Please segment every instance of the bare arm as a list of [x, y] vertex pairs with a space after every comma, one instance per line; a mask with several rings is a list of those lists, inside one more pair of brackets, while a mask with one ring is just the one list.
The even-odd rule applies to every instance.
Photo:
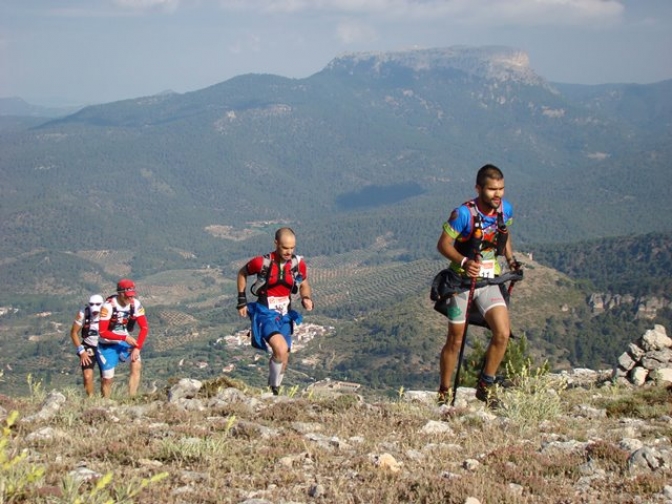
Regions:
[[466, 258], [455, 248], [454, 243], [455, 240], [444, 231], [443, 231], [437, 244], [437, 249], [441, 254], [452, 262], [461, 266], [465, 271], [469, 277], [477, 277], [480, 272], [480, 266], [478, 261]]
[[452, 262], [460, 265], [464, 257], [457, 250], [454, 246], [454, 239], [448, 235], [444, 230], [441, 235], [437, 244], [437, 249], [441, 254]]
[[73, 322], [70, 332], [70, 336], [75, 348], [77, 348], [82, 344], [80, 339], [79, 336], [79, 332], [82, 326], [78, 324], [75, 322]]
[[238, 271], [237, 278], [238, 304], [237, 306], [238, 312], [241, 317], [247, 317], [247, 304], [243, 302], [247, 286], [247, 265], [245, 265]]
[[509, 234], [505, 248], [505, 257], [507, 261], [510, 270], [518, 270], [521, 268], [521, 264], [516, 260], [513, 254], [513, 250], [512, 241]]
[[80, 330], [83, 326], [73, 321], [70, 332], [70, 336], [73, 343], [77, 350], [77, 354], [79, 357], [82, 365], [87, 365], [91, 363], [91, 360], [87, 352], [83, 350], [82, 342], [81, 341], [79, 335]]
[[300, 292], [302, 306], [308, 311], [312, 311], [314, 304], [312, 298], [312, 289], [307, 279], [304, 279], [301, 283], [299, 289], [299, 294]]

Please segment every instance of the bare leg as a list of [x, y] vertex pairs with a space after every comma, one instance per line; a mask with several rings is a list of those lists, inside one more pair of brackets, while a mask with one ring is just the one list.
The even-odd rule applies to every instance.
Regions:
[[139, 387], [141, 376], [141, 368], [142, 366], [141, 361], [137, 360], [135, 361], [131, 361], [130, 366], [129, 389], [129, 395], [132, 396], [136, 395]]
[[485, 314], [485, 318], [492, 332], [492, 336], [485, 355], [485, 365], [483, 369], [483, 373], [489, 376], [495, 376], [504, 357], [507, 347], [510, 334], [510, 324], [508, 310], [505, 306], [496, 306], [491, 309]]
[[457, 324], [453, 323], [449, 323], [447, 338], [441, 352], [440, 361], [440, 391], [446, 391], [451, 389], [451, 379], [456, 367], [457, 359], [461, 346], [464, 328], [464, 323]]
[[92, 397], [94, 393], [94, 377], [93, 369], [82, 369], [84, 388], [86, 393], [88, 397]]
[[111, 394], [113, 378], [101, 378], [101, 394], [103, 398], [109, 398]]

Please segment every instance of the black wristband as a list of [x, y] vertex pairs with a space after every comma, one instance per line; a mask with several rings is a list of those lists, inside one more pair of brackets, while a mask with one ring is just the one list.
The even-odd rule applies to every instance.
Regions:
[[510, 270], [519, 270], [522, 266], [520, 262], [519, 263], [513, 255], [510, 260], [507, 260], [508, 265]]
[[246, 294], [243, 290], [242, 292], [238, 292], [237, 304], [236, 309], [240, 309], [246, 306], [247, 304], [247, 299]]

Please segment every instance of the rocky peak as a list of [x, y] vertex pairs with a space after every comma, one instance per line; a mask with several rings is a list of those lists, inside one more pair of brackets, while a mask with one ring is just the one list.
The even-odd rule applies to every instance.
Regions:
[[543, 77], [538, 76], [530, 66], [529, 57], [525, 51], [507, 47], [497, 46], [471, 47], [467, 46], [453, 46], [448, 48], [416, 49], [393, 52], [370, 52], [346, 53], [334, 59], [327, 65], [326, 70], [341, 70], [352, 74], [366, 72], [376, 75], [383, 75], [385, 68], [398, 67], [406, 68], [418, 73], [436, 70], [456, 70], [472, 76], [491, 80], [520, 82], [524, 84], [549, 86]]

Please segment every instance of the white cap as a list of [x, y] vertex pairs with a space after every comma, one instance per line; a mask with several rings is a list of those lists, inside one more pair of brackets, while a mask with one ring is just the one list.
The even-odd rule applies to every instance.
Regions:
[[89, 305], [91, 306], [95, 305], [98, 306], [102, 306], [104, 300], [102, 296], [98, 294], [94, 295], [92, 295], [89, 299]]

